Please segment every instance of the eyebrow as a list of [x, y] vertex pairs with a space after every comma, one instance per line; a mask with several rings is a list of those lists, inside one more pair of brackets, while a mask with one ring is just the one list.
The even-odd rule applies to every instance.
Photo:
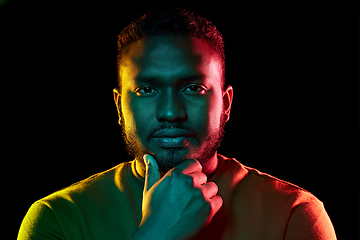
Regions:
[[[178, 78], [177, 81], [184, 82], [190, 82], [198, 80], [203, 80], [205, 79], [205, 75], [203, 74], [195, 74], [197, 75], [192, 75], [181, 77]], [[136, 77], [135, 80], [137, 82], [151, 83], [155, 83], [159, 81], [159, 78], [155, 77]]]
[[179, 78], [180, 81], [189, 82], [197, 80], [203, 80], [205, 79], [205, 75], [203, 74], [199, 74], [195, 75], [189, 76]]

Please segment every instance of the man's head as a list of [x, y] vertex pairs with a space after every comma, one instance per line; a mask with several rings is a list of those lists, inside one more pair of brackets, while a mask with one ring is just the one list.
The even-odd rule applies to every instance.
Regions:
[[225, 62], [224, 43], [222, 35], [211, 22], [206, 19], [199, 16], [192, 12], [179, 8], [166, 8], [164, 9], [160, 8], [158, 9], [152, 10], [138, 19], [134, 20], [131, 24], [121, 31], [118, 37], [118, 52], [117, 56], [118, 86], [121, 88], [120, 66], [122, 57], [125, 53], [126, 46], [135, 41], [153, 36], [183, 36], [206, 40], [218, 55], [220, 58], [222, 73], [222, 85], [224, 88], [225, 82]]
[[213, 25], [206, 20], [200, 17], [181, 9], [173, 9], [162, 12], [156, 11], [142, 17], [134, 22], [120, 33], [119, 40], [118, 66], [119, 88], [114, 89], [114, 97], [119, 113], [120, 121], [129, 152], [134, 156], [136, 160], [142, 163], [142, 156], [146, 153], [152, 154], [157, 161], [161, 172], [166, 172], [186, 159], [191, 158], [197, 159], [202, 165], [206, 167], [207, 160], [215, 155], [220, 144], [224, 131], [224, 125], [229, 117], [232, 99], [232, 90], [230, 86], [224, 89], [224, 55], [222, 37]]

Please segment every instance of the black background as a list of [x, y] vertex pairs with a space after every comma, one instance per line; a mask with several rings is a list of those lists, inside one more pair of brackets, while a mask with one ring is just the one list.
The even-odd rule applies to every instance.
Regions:
[[[226, 55], [226, 81], [234, 87], [234, 99], [230, 121], [226, 125], [225, 138], [219, 152], [228, 157], [234, 157], [244, 164], [300, 186], [311, 192], [323, 202], [340, 240], [360, 225], [353, 219], [358, 217], [358, 181], [359, 160], [357, 156], [358, 139], [356, 107], [349, 98], [357, 95], [356, 77], [348, 72], [351, 67], [359, 67], [348, 58], [356, 56], [357, 52], [348, 47], [351, 41], [347, 34], [346, 21], [347, 14], [337, 7], [311, 2], [289, 2], [282, 3], [251, 1], [251, 3], [194, 5], [185, 3], [181, 5], [211, 20], [224, 35]], [[15, 236], [23, 218], [30, 205], [35, 201], [53, 192], [98, 172], [106, 170], [124, 161], [132, 160], [125, 153], [112, 92], [116, 84], [116, 35], [135, 18], [143, 14], [146, 10], [161, 4], [117, 1], [10, 1], [7, 5], [1, 7], [2, 43], [2, 86], [3, 153], [3, 207], [8, 218], [11, 234]]]

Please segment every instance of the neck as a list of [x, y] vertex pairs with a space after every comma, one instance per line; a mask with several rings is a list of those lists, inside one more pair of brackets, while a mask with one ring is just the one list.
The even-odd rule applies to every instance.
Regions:
[[218, 168], [219, 164], [218, 156], [216, 151], [215, 154], [208, 160], [205, 163], [201, 162], [202, 168], [203, 166], [203, 171], [206, 175], [209, 180], [215, 173]]
[[[206, 174], [209, 180], [213, 175], [214, 175], [217, 169], [219, 164], [217, 155], [217, 151], [210, 159], [206, 160], [206, 162], [201, 162], [201, 164], [203, 168], [202, 172]], [[143, 162], [141, 158], [141, 160], [136, 159], [136, 170], [139, 175], [144, 178], [146, 170]], [[160, 173], [161, 177], [160, 175], [161, 179], [166, 173]]]

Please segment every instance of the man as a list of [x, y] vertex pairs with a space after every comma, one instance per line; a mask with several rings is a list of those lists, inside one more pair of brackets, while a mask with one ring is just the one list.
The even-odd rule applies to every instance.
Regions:
[[25, 217], [19, 231], [19, 239], [287, 239], [336, 239], [334, 229], [322, 203], [310, 193], [296, 186], [243, 165], [236, 160], [217, 154], [224, 132], [224, 125], [229, 119], [233, 94], [232, 86], [226, 84], [224, 74], [225, 60], [222, 36], [209, 21], [183, 9], [168, 9], [150, 12], [132, 23], [120, 33], [118, 44], [118, 87], [114, 89], [114, 98], [127, 147], [134, 160], [119, 165], [52, 194], [34, 203]]

